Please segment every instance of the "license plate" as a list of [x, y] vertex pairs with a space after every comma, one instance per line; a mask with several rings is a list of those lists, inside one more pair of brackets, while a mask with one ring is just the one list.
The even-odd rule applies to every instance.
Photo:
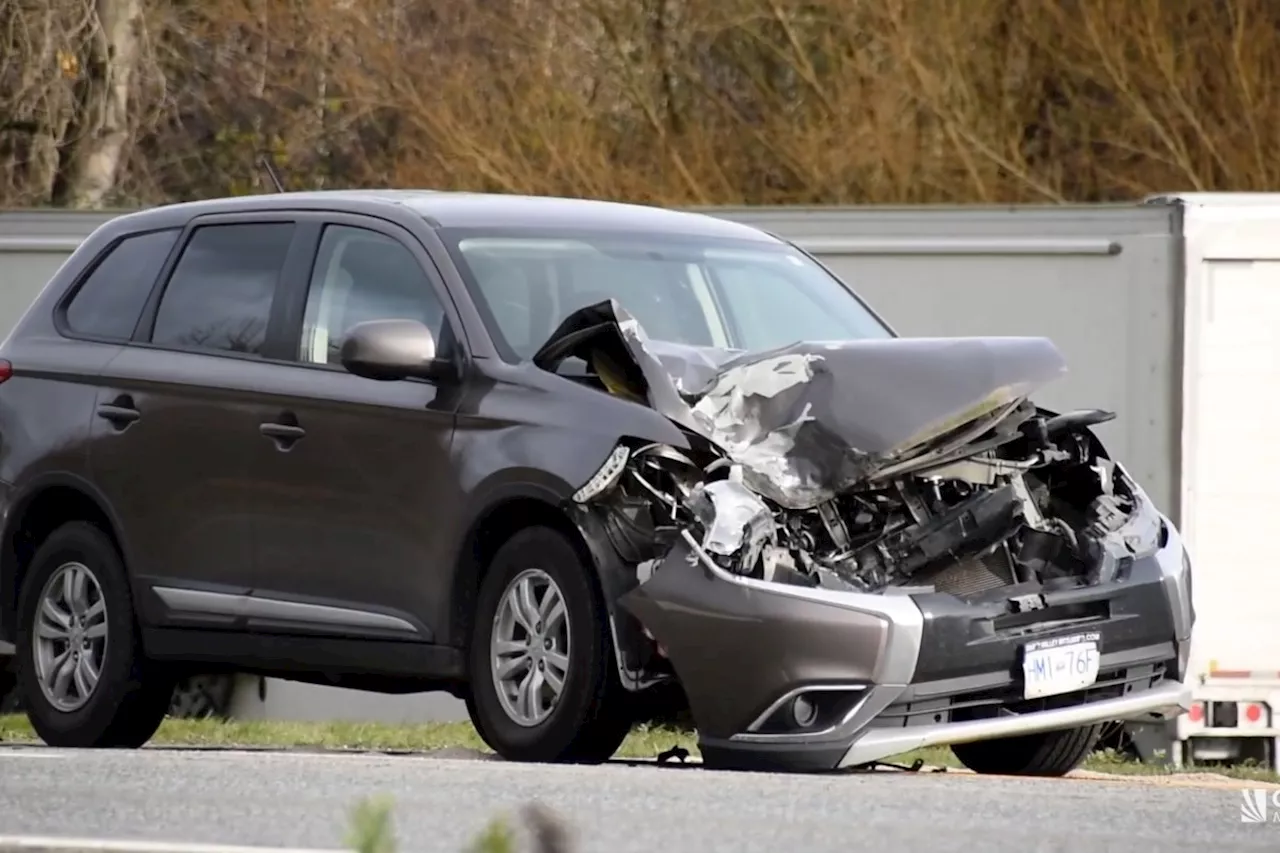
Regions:
[[1024, 645], [1023, 670], [1025, 687], [1024, 698], [1031, 699], [1062, 694], [1086, 688], [1096, 683], [1100, 659], [1100, 634], [1093, 632], [1032, 642]]

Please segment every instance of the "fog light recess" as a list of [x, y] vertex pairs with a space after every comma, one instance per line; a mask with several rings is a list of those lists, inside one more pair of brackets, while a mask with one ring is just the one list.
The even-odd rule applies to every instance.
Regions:
[[818, 708], [816, 704], [803, 694], [792, 700], [792, 716], [797, 728], [810, 728], [818, 717]]
[[818, 686], [794, 689], [779, 697], [747, 730], [746, 734], [759, 735], [815, 735], [830, 731], [843, 723], [852, 715], [865, 693], [863, 685], [818, 685]]

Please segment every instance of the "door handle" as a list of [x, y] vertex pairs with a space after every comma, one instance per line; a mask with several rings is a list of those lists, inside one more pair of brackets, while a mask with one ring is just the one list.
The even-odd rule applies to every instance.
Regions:
[[260, 431], [262, 435], [274, 440], [280, 449], [287, 449], [294, 443], [304, 437], [306, 433], [305, 429], [295, 424], [268, 422], [260, 424]]
[[118, 397], [110, 403], [99, 405], [97, 409], [97, 415], [110, 422], [119, 429], [123, 429], [141, 418], [141, 413], [134, 405], [131, 397], [123, 395]]

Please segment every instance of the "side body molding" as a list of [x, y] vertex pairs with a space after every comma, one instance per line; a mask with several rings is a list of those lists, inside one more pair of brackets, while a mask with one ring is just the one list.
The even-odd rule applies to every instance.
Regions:
[[431, 642], [433, 637], [431, 630], [409, 616], [349, 606], [289, 600], [254, 591], [226, 592], [157, 585], [151, 588], [172, 618], [184, 621], [197, 621], [208, 627], [240, 628], [263, 631], [297, 629], [327, 633], [382, 635], [394, 635], [423, 642]]

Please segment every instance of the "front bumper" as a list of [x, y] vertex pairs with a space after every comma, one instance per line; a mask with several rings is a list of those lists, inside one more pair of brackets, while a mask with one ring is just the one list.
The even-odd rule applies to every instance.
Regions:
[[1099, 701], [1013, 715], [898, 729], [876, 729], [868, 731], [856, 739], [838, 762], [839, 767], [859, 766], [919, 748], [1026, 735], [1085, 726], [1112, 721], [1147, 721], [1167, 718], [1179, 714], [1190, 706], [1192, 688], [1178, 681], [1166, 680], [1142, 691]]
[[[1021, 613], [1009, 600], [1023, 590], [1013, 586], [968, 602], [949, 595], [862, 594], [777, 584], [732, 575], [717, 567], [687, 534], [653, 576], [620, 600], [662, 644], [685, 690], [698, 731], [702, 753], [708, 765], [747, 769], [816, 771], [864, 765], [917, 748], [1016, 736], [1114, 721], [1154, 721], [1177, 715], [1190, 706], [1190, 689], [1183, 684], [1192, 623], [1189, 566], [1177, 531], [1166, 521], [1166, 534], [1157, 551], [1133, 562], [1111, 583], [1044, 594], [1041, 608]], [[1086, 632], [1099, 634], [1101, 655], [1097, 682], [1085, 690], [1029, 701], [1023, 698], [1021, 655], [1025, 642]], [[797, 722], [794, 699], [804, 698], [810, 722]]]

